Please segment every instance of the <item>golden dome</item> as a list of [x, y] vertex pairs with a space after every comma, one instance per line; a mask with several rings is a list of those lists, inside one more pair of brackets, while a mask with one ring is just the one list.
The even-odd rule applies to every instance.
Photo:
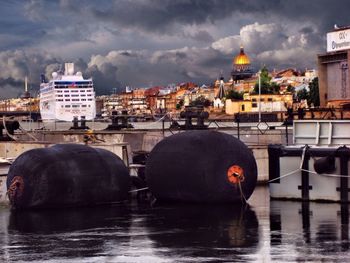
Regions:
[[235, 65], [248, 65], [250, 64], [250, 60], [248, 56], [244, 53], [244, 49], [243, 46], [241, 46], [240, 51], [240, 53], [234, 58], [233, 63]]

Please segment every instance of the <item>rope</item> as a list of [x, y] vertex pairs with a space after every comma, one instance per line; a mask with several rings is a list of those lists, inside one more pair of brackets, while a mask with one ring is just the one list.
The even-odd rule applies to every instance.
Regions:
[[21, 126], [20, 125], [19, 129], [31, 138], [35, 141], [38, 141], [38, 139], [27, 131]]
[[242, 189], [241, 182], [242, 181], [238, 180], [239, 189], [240, 189], [241, 198], [242, 202], [244, 199], [245, 203], [247, 203], [247, 199], [246, 199]]
[[130, 190], [129, 193], [137, 192], [141, 191], [146, 190], [149, 188], [147, 187], [138, 189], [132, 190]]
[[15, 141], [17, 141], [17, 138], [16, 137], [11, 135], [8, 131], [6, 125], [5, 117], [4, 115], [2, 120], [3, 122], [3, 126], [8, 136]]
[[162, 116], [162, 117], [155, 121], [155, 122], [159, 122], [163, 120], [168, 114], [169, 113], [167, 113]]
[[297, 169], [286, 174], [276, 178], [269, 180], [268, 183], [278, 180], [293, 174], [301, 170], [299, 167], [298, 169]]
[[304, 161], [306, 151], [308, 147], [306, 144], [303, 150], [300, 166], [299, 168], [295, 170], [281, 176], [270, 180], [269, 179], [268, 183], [278, 180], [293, 174], [297, 172], [302, 171], [317, 175], [325, 176], [328, 177], [345, 178], [350, 178], [350, 176], [346, 175], [330, 174], [325, 173], [319, 174], [317, 172], [305, 169], [302, 168]]
[[305, 145], [303, 149], [303, 151], [300, 165], [299, 169], [302, 169], [302, 167], [304, 163], [305, 154], [308, 147], [308, 145]]
[[325, 173], [319, 174], [317, 172], [309, 170], [303, 169], [299, 169], [302, 171], [308, 172], [312, 174], [320, 175], [328, 177], [333, 177], [342, 178], [340, 177], [346, 178], [350, 178], [350, 176], [346, 175], [330, 174]]

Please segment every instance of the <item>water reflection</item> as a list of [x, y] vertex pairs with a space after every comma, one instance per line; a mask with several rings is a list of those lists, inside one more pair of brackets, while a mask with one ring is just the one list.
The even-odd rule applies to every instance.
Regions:
[[[349, 209], [348, 205], [304, 202], [271, 201], [270, 206], [270, 234], [271, 254], [273, 259], [277, 261], [289, 261], [293, 262], [304, 261], [310, 262], [319, 261], [343, 262], [343, 257], [349, 253]], [[286, 254], [286, 249], [290, 251]]]
[[209, 206], [173, 205], [152, 207], [148, 204], [137, 204], [133, 203], [121, 206], [52, 211], [22, 212], [14, 213], [0, 207], [0, 262], [88, 262], [235, 262], [346, 262], [350, 253], [349, 226], [349, 209], [348, 205], [293, 202], [285, 201], [269, 201], [268, 188], [258, 187], [250, 201], [253, 208], [237, 206]]
[[129, 210], [121, 206], [111, 206], [113, 207], [85, 208], [64, 210], [34, 211], [15, 211], [11, 213], [8, 228], [8, 243], [5, 247], [9, 261], [24, 260], [29, 261], [48, 260], [52, 260], [60, 258], [79, 258], [105, 255], [107, 251], [118, 248], [120, 243], [129, 242], [129, 230], [131, 222]]
[[220, 261], [233, 262], [244, 259], [243, 255], [250, 255], [255, 253], [259, 242], [259, 225], [255, 212], [248, 207], [236, 206], [195, 206], [187, 205], [185, 206], [159, 207], [154, 209], [152, 217], [147, 218], [146, 225], [149, 232], [149, 236], [155, 243], [157, 253], [173, 257], [175, 261], [195, 260], [201, 262], [216, 262]]

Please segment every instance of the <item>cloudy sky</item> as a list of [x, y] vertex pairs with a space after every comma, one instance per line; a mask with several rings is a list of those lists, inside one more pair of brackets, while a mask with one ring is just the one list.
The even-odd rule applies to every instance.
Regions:
[[211, 0], [98, 0], [46, 0], [0, 0], [0, 99], [20, 95], [25, 75], [29, 77], [31, 91], [38, 91], [40, 72], [49, 76], [64, 62], [75, 62], [77, 68], [87, 77], [93, 77], [98, 95], [110, 93], [115, 89], [124, 89], [126, 85], [134, 87], [145, 87], [190, 81], [200, 84], [211, 84], [222, 71], [227, 80], [232, 66], [232, 59], [239, 51], [239, 46], [243, 44], [246, 52], [251, 59], [254, 69], [258, 70], [264, 64], [270, 69], [282, 69], [288, 67], [303, 69], [316, 67], [316, 54], [326, 52], [326, 33], [332, 30], [335, 24], [341, 26], [350, 25], [350, 0]]

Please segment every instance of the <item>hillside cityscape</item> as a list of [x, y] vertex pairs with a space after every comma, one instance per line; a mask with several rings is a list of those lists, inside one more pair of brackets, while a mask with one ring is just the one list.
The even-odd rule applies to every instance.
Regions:
[[[279, 70], [270, 70], [264, 66], [258, 71], [253, 71], [249, 57], [241, 46], [240, 51], [232, 58], [232, 67], [230, 76], [219, 75], [217, 79], [213, 81], [212, 85], [201, 85], [191, 82], [187, 82], [165, 86], [156, 86], [148, 88], [135, 88], [125, 87], [125, 91], [115, 93], [108, 95], [96, 96], [96, 102], [97, 116], [102, 118], [109, 117], [116, 111], [125, 111], [129, 114], [144, 116], [162, 115], [166, 113], [177, 114], [187, 106], [202, 106], [213, 116], [228, 117], [238, 112], [257, 112], [259, 97], [259, 77], [260, 79], [261, 112], [283, 112], [290, 108], [306, 108], [319, 106], [317, 69], [306, 69], [302, 71], [290, 68]], [[0, 100], [0, 111], [13, 111], [32, 112], [39, 111], [39, 99], [29, 92], [25, 84], [24, 91], [21, 97], [17, 98]]]

